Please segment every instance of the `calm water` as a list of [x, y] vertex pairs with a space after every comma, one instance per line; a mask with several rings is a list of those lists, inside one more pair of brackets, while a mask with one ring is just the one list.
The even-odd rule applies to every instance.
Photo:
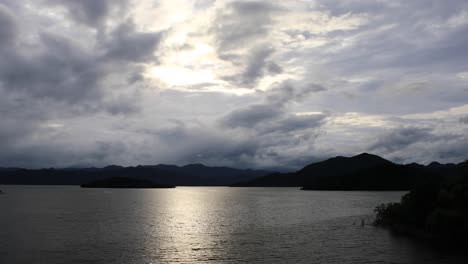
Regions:
[[232, 263], [236, 262], [251, 263], [468, 263], [460, 257], [435, 251], [428, 247], [402, 237], [395, 237], [385, 230], [367, 225], [361, 227], [361, 221], [371, 221], [372, 210], [377, 204], [399, 200], [402, 192], [346, 192], [300, 191], [295, 188], [263, 188], [179, 187], [175, 189], [122, 190], [100, 189], [81, 189], [77, 187], [51, 186], [0, 186], [6, 194], [0, 196], [0, 263], [48, 263]]

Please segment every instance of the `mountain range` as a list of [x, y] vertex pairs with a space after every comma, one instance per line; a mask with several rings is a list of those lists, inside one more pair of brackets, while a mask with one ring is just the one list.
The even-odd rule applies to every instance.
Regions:
[[231, 185], [240, 181], [248, 181], [258, 177], [269, 173], [269, 171], [245, 169], [238, 169], [226, 167], [211, 167], [200, 164], [192, 164], [180, 166], [160, 164], [147, 166], [141, 165], [134, 167], [125, 167], [112, 165], [102, 168], [71, 168], [57, 169], [53, 168], [41, 169], [0, 168], [0, 184], [48, 185], [82, 185], [93, 181], [107, 179], [115, 177], [137, 178], [150, 180], [164, 185], [183, 186], [224, 186]]
[[310, 164], [295, 172], [281, 173], [262, 170], [238, 169], [226, 167], [211, 167], [200, 164], [191, 164], [183, 166], [167, 165], [163, 164], [146, 166], [126, 167], [113, 165], [102, 168], [92, 168], [42, 169], [0, 168], [0, 184], [75, 185], [85, 184], [93, 181], [119, 177], [146, 179], [165, 185], [180, 186], [222, 186], [245, 187], [300, 187], [304, 190], [409, 190], [417, 183], [436, 177], [451, 177], [461, 174], [462, 163], [456, 164], [442, 164], [433, 162], [426, 166], [417, 163], [405, 164], [397, 164], [376, 155], [365, 153], [350, 157], [344, 157], [340, 156]]
[[274, 173], [259, 177], [252, 180], [238, 183], [232, 186], [245, 187], [302, 187], [303, 190], [409, 190], [416, 184], [430, 178], [437, 177], [454, 177], [461, 174], [462, 167], [462, 163], [456, 164], [442, 164], [434, 162], [426, 166], [415, 163], [407, 164], [403, 165], [394, 163], [378, 156], [366, 153], [364, 153], [351, 157], [343, 157], [339, 156], [305, 166], [305, 167], [295, 172], [285, 173]]

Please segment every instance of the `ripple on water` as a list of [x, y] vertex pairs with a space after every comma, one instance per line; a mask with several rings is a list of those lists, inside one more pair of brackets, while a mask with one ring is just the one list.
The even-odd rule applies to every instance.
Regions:
[[10, 194], [0, 199], [2, 214], [0, 220], [0, 263], [216, 263], [465, 263], [466, 258], [439, 253], [405, 238], [392, 236], [389, 232], [369, 225], [374, 207], [381, 203], [399, 200], [402, 193], [394, 192], [306, 192], [291, 188], [179, 188], [168, 190], [86, 190], [74, 187], [40, 186], [1, 186]]

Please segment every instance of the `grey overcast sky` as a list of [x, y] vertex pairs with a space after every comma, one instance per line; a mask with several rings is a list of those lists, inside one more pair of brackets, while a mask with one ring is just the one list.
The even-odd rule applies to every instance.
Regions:
[[334, 156], [371, 152], [396, 162], [460, 162], [468, 157], [468, 2], [464, 0], [361, 0], [216, 1], [204, 0], [0, 0], [0, 166], [45, 167], [128, 165], [167, 163], [174, 164], [199, 163], [247, 168], [298, 168], [311, 162]]

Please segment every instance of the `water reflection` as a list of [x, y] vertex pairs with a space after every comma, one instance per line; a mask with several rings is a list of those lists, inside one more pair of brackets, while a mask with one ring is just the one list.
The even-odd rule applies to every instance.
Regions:
[[374, 206], [380, 203], [398, 200], [402, 193], [388, 192], [306, 192], [291, 188], [186, 188], [147, 190], [115, 190], [81, 189], [73, 187], [37, 187], [1, 186], [8, 194], [0, 198], [0, 208], [2, 212], [0, 235], [0, 263], [77, 263], [82, 262], [105, 263], [186, 263], [193, 262], [216, 263], [248, 262], [263, 263], [285, 262], [310, 263], [465, 263], [458, 257], [441, 254], [402, 237], [394, 237], [385, 230], [360, 225], [360, 221], [371, 214]]

